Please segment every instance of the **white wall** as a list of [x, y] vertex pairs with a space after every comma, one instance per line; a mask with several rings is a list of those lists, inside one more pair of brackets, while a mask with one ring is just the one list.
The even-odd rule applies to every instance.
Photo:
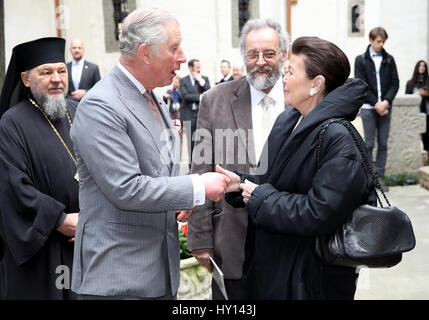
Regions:
[[[363, 37], [348, 37], [348, 0], [299, 0], [292, 7], [292, 40], [302, 35], [313, 35], [332, 41], [342, 48], [348, 56], [353, 70], [355, 57], [364, 52], [368, 43], [368, 34], [370, 29], [380, 25], [386, 28], [389, 36], [385, 46], [386, 50], [394, 56], [397, 64], [401, 87], [399, 92], [403, 94], [406, 81], [410, 78], [415, 64], [420, 59], [428, 60], [429, 50], [429, 0], [366, 0], [364, 17], [365, 23], [365, 32]], [[232, 31], [231, 2], [236, 0], [189, 0], [179, 1], [137, 0], [137, 7], [157, 7], [167, 10], [177, 18], [180, 24], [183, 38], [183, 48], [187, 59], [198, 58], [202, 64], [202, 73], [208, 76], [212, 85], [221, 79], [219, 64], [222, 59], [230, 60], [233, 64], [242, 62], [238, 48], [232, 48]], [[64, 6], [66, 17], [63, 36], [67, 41], [66, 60], [72, 59], [68, 49], [70, 40], [75, 37], [82, 38], [86, 47], [85, 58], [99, 65], [102, 76], [108, 73], [118, 60], [119, 53], [105, 53], [104, 22], [102, 0], [61, 0], [60, 3]], [[4, 0], [5, 22], [5, 58], [8, 65], [12, 48], [19, 43], [46, 36], [56, 36], [54, 0]], [[286, 27], [286, 0], [259, 0], [259, 17], [272, 17]], [[188, 73], [187, 64], [183, 64], [178, 74], [185, 77]], [[159, 88], [157, 93], [164, 92], [166, 88]]]
[[368, 38], [369, 31], [374, 27], [381, 26], [385, 28], [389, 36], [384, 47], [395, 59], [397, 65], [400, 82], [400, 88], [398, 93], [404, 93], [406, 81], [411, 77], [416, 62], [421, 59], [428, 60], [428, 33], [429, 26], [428, 22], [429, 0], [366, 0], [364, 17], [365, 25], [365, 32], [363, 37], [349, 37], [347, 32], [348, 24], [348, 0], [299, 0], [297, 4], [292, 6], [292, 36], [294, 40], [300, 36], [308, 35], [317, 36], [333, 42], [339, 46], [348, 56], [352, 69], [352, 77], [354, 73], [354, 61], [356, 56], [364, 52], [369, 43]]
[[21, 43], [44, 37], [56, 37], [55, 16], [55, 10], [54, 1], [50, 0], [38, 0], [37, 2], [33, 0], [4, 0], [4, 16], [5, 50], [5, 61], [6, 71], [8, 66], [13, 47]]

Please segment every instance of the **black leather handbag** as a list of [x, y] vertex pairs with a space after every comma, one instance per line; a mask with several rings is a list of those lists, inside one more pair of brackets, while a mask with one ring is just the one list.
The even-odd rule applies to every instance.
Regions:
[[333, 123], [339, 123], [347, 128], [360, 152], [367, 168], [374, 179], [374, 183], [380, 190], [388, 206], [384, 207], [376, 191], [378, 201], [381, 207], [374, 206], [367, 204], [359, 206], [352, 214], [352, 218], [332, 234], [317, 236], [315, 249], [317, 254], [324, 264], [336, 266], [382, 268], [396, 266], [402, 259], [402, 253], [412, 250], [415, 246], [415, 238], [411, 222], [407, 214], [396, 207], [391, 206], [378, 181], [369, 163], [366, 155], [354, 132], [351, 124], [346, 119], [332, 119], [323, 126], [319, 134], [317, 149], [317, 164], [320, 165], [320, 149], [324, 133], [329, 125]]

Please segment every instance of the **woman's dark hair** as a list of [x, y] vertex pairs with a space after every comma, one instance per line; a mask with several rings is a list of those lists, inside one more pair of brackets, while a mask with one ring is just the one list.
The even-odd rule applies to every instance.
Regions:
[[372, 29], [369, 34], [369, 38], [372, 40], [375, 40], [379, 35], [384, 41], [388, 39], [388, 35], [385, 29], [381, 27], [376, 27]]
[[429, 78], [428, 67], [427, 63], [423, 60], [419, 60], [416, 64], [413, 73], [412, 77], [407, 83], [407, 87], [406, 89], [407, 93], [412, 93], [415, 86], [416, 86], [418, 79], [419, 74], [418, 71], [420, 63], [424, 62], [425, 67], [425, 71], [423, 75], [423, 79], [424, 87], [428, 89], [429, 89]]
[[300, 37], [293, 42], [292, 49], [292, 54], [304, 56], [304, 67], [308, 78], [313, 79], [319, 75], [323, 76], [325, 79], [325, 90], [323, 94], [326, 95], [338, 87], [344, 84], [348, 78], [350, 73], [350, 64], [346, 55], [341, 49], [331, 42], [315, 37]]

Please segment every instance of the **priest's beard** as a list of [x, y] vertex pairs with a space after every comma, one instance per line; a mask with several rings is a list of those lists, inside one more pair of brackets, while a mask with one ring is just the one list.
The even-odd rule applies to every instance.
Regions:
[[51, 120], [51, 121], [55, 121], [66, 116], [67, 112], [65, 96], [66, 96], [67, 89], [61, 83], [57, 86], [50, 86], [49, 89], [54, 87], [58, 87], [64, 89], [64, 95], [49, 95], [48, 93], [44, 94], [42, 93], [37, 85], [33, 85], [30, 80], [30, 90], [33, 96], [37, 102], [41, 107], [46, 114]]
[[[270, 66], [266, 65], [261, 67], [260, 66], [256, 66], [249, 71], [246, 64], [247, 74], [247, 78], [249, 82], [252, 86], [258, 90], [262, 91], [271, 88], [275, 85], [279, 78], [281, 74], [282, 64], [282, 59], [280, 59], [278, 65], [274, 68]], [[256, 72], [264, 72], [268, 71], [270, 73], [267, 75], [257, 75]]]

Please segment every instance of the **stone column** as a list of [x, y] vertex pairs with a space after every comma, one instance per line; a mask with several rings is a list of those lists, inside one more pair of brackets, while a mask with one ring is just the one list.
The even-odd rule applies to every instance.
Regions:
[[[418, 169], [423, 166], [423, 147], [421, 135], [426, 129], [426, 118], [424, 114], [419, 112], [419, 107], [421, 99], [420, 95], [397, 95], [393, 102], [392, 117], [388, 143], [388, 151], [386, 167], [386, 176], [401, 173], [407, 173], [417, 175]], [[377, 148], [375, 145], [373, 159], [376, 159], [375, 154]]]

